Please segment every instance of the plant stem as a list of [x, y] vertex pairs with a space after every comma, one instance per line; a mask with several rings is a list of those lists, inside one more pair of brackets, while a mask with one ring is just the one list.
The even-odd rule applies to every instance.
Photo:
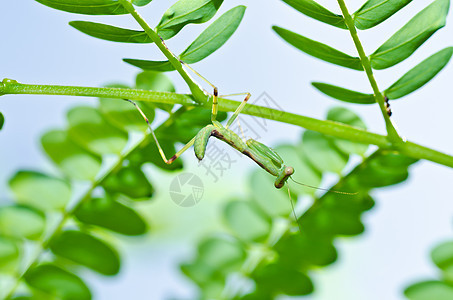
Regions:
[[125, 9], [130, 13], [143, 29], [146, 33], [157, 46], [166, 57], [175, 69], [181, 76], [188, 85], [194, 98], [196, 102], [201, 103], [205, 103], [207, 100], [207, 96], [202, 89], [190, 76], [185, 70], [182, 65], [180, 61], [168, 48], [165, 44], [163, 40], [147, 23], [135, 9], [133, 5], [127, 0], [119, 0]]
[[[292, 113], [251, 104], [248, 104], [242, 113], [245, 114], [294, 125], [335, 137], [344, 139], [363, 144], [372, 144], [381, 148], [392, 149], [408, 156], [418, 159], [424, 159], [453, 168], [453, 157], [437, 151], [411, 142], [397, 143], [391, 143], [386, 136], [369, 132], [365, 130], [336, 122], [316, 119]], [[197, 104], [191, 95], [130, 89], [114, 88], [103, 88], [47, 85], [33, 85], [17, 83], [16, 81], [5, 79], [0, 85], [0, 95], [15, 94], [56, 95], [81, 96], [127, 99], [138, 101], [146, 101], [156, 103], [179, 104], [186, 106], [199, 106], [210, 108], [209, 103]], [[219, 110], [226, 112], [234, 112], [241, 102], [226, 99], [219, 99]]]
[[349, 13], [344, 0], [338, 0], [338, 3], [341, 9], [346, 24], [348, 28], [357, 50], [363, 67], [373, 90], [375, 99], [377, 103], [378, 103], [385, 121], [387, 131], [389, 139], [389, 141], [396, 144], [403, 143], [403, 139], [399, 135], [388, 114], [385, 105], [385, 100], [383, 95], [379, 89], [372, 70], [370, 60], [366, 54], [359, 38], [357, 32], [353, 19]]

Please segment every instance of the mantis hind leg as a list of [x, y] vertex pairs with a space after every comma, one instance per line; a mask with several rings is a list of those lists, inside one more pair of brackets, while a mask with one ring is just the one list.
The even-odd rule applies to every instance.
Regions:
[[138, 105], [134, 101], [127, 99], [122, 99], [129, 102], [135, 106], [135, 107], [144, 119], [148, 125], [148, 127], [153, 138], [158, 148], [158, 150], [163, 160], [166, 164], [170, 164], [174, 162], [178, 157], [194, 144], [195, 138], [195, 137], [187, 143], [184, 147], [171, 157], [168, 160], [157, 138], [153, 129], [152, 128], [148, 118]]

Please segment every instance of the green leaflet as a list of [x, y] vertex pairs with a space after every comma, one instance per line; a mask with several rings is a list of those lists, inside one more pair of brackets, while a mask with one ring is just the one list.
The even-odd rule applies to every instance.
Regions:
[[92, 199], [75, 212], [75, 217], [80, 221], [87, 224], [99, 226], [124, 235], [140, 235], [146, 233], [147, 229], [147, 226], [144, 220], [132, 209], [108, 197], [104, 198], [96, 198]]
[[224, 209], [224, 217], [227, 224], [239, 239], [246, 241], [254, 241], [259, 240], [266, 236], [271, 229], [271, 219], [264, 214], [254, 203], [246, 201], [230, 201]]
[[85, 150], [73, 142], [66, 131], [60, 130], [53, 130], [44, 134], [41, 139], [42, 146], [49, 157], [60, 169], [67, 177], [74, 179], [89, 180], [93, 180], [97, 174], [101, 165], [101, 161], [100, 157], [94, 155]]
[[317, 89], [321, 92], [331, 97], [345, 102], [361, 104], [371, 104], [375, 103], [374, 95], [370, 94], [366, 94], [354, 91], [340, 87], [324, 83], [318, 82], [312, 82], [311, 84]]
[[43, 213], [39, 211], [25, 206], [15, 205], [13, 206], [4, 206], [0, 207], [0, 231], [3, 236], [18, 238], [39, 239], [44, 231], [45, 227], [45, 217]]
[[347, 29], [343, 16], [335, 14], [325, 8], [312, 0], [282, 0], [284, 2], [300, 12], [308, 16], [317, 20], [336, 27], [343, 29]]
[[168, 61], [152, 61], [136, 59], [123, 59], [123, 61], [144, 70], [148, 70], [152, 71], [163, 72], [171, 71], [175, 70], [171, 63]]
[[15, 273], [20, 260], [21, 248], [20, 242], [16, 240], [7, 238], [0, 236], [0, 274], [5, 272], [8, 273], [13, 274]]
[[229, 39], [239, 26], [244, 15], [246, 7], [244, 6], [238, 6], [225, 13], [215, 21], [205, 30], [200, 34], [190, 46], [181, 53], [180, 59], [189, 64], [200, 61], [210, 55], [222, 46]]
[[153, 194], [154, 190], [151, 184], [148, 180], [145, 175], [140, 168], [131, 166], [120, 168], [119, 173], [113, 174], [106, 178], [102, 185], [106, 191], [112, 194], [115, 193], [120, 193], [134, 199], [138, 199], [143, 198], [143, 200], [149, 200]]
[[390, 17], [402, 8], [411, 2], [413, 0], [369, 0], [358, 10], [353, 14], [354, 23], [357, 28], [363, 30], [371, 28], [379, 24], [384, 21]]
[[312, 40], [288, 30], [282, 28], [277, 26], [273, 26], [274, 31], [287, 42], [302, 51], [310, 55], [331, 63], [356, 70], [363, 70], [363, 68], [360, 59], [357, 57], [352, 57], [331, 47], [316, 41]]
[[432, 260], [440, 269], [445, 270], [451, 268], [453, 265], [453, 241], [449, 241], [441, 244], [437, 246], [432, 250], [431, 255]]
[[70, 230], [72, 231], [65, 231], [54, 238], [50, 244], [50, 248], [55, 255], [68, 259], [76, 263], [87, 267], [104, 275], [114, 275], [118, 273], [120, 268], [120, 260], [117, 252], [112, 247], [101, 240], [83, 232]]
[[[212, 54], [224, 44], [229, 39], [239, 26], [245, 12], [245, 6], [238, 6], [225, 13], [215, 21], [205, 30], [199, 35], [191, 45], [182, 52], [179, 58], [185, 62], [190, 64], [198, 62]], [[124, 59], [124, 61], [142, 69], [162, 72], [173, 71], [174, 68], [169, 61], [152, 61], [132, 59]]]
[[291, 267], [276, 263], [271, 263], [255, 272], [254, 277], [257, 285], [263, 287], [267, 286], [272, 287], [273, 292], [276, 294], [284, 294], [289, 296], [306, 295], [312, 293], [314, 289], [313, 284], [309, 277], [304, 273]]
[[140, 6], [144, 6], [150, 3], [153, 0], [132, 0], [132, 3], [135, 5]]
[[101, 39], [109, 41], [119, 42], [126, 43], [152, 43], [152, 41], [147, 34], [143, 31], [139, 31], [121, 28], [109, 25], [99, 23], [83, 21], [73, 21], [68, 24], [81, 32], [90, 36]]
[[453, 287], [449, 284], [445, 283], [441, 281], [436, 281], [426, 281], [417, 283], [407, 288], [404, 292], [405, 296], [410, 300], [425, 300], [429, 299], [442, 300], [449, 300], [453, 299]]
[[61, 179], [53, 177], [40, 173], [32, 171], [19, 171], [9, 180], [9, 186], [15, 197], [16, 202], [34, 207], [43, 211], [63, 210], [70, 199], [71, 195], [71, 189], [69, 183]]
[[68, 132], [71, 139], [87, 150], [99, 155], [108, 154], [120, 154], [126, 145], [128, 137], [126, 133], [108, 124], [97, 109], [90, 107], [75, 107], [68, 112], [68, 118], [69, 128]]
[[128, 13], [126, 9], [116, 0], [35, 0], [38, 2], [49, 7], [60, 10], [72, 13], [91, 15], [119, 15]]
[[384, 91], [384, 94], [390, 99], [397, 99], [409, 94], [423, 86], [438, 74], [447, 64], [453, 54], [453, 47], [448, 47], [436, 53], [424, 60], [405, 74], [397, 81]]
[[46, 263], [30, 269], [24, 276], [24, 278], [28, 285], [38, 290], [45, 292], [49, 297], [56, 298], [63, 300], [91, 300], [91, 293], [83, 281], [77, 276], [61, 268], [49, 263]]
[[449, 0], [436, 0], [420, 12], [405, 25], [393, 35], [370, 56], [371, 64], [374, 69], [384, 69], [392, 66], [406, 59], [434, 33], [445, 25], [449, 6]]
[[179, 0], [166, 11], [156, 28], [157, 33], [164, 39], [169, 39], [174, 36], [186, 25], [192, 23], [203, 23], [209, 21], [215, 14], [223, 2], [223, 0]]
[[0, 111], [0, 131], [2, 129], [4, 124], [4, 120], [5, 120], [3, 115]]

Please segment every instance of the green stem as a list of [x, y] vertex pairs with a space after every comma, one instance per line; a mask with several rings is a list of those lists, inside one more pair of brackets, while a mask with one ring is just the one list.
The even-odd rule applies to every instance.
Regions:
[[[408, 156], [418, 159], [424, 159], [447, 166], [453, 167], [453, 157], [429, 148], [410, 142], [393, 144], [388, 141], [387, 137], [379, 134], [368, 132], [368, 131], [336, 122], [316, 119], [291, 113], [256, 105], [249, 104], [241, 113], [294, 125], [335, 137], [344, 139], [363, 144], [372, 144], [382, 148], [393, 149]], [[179, 104], [186, 106], [202, 106], [210, 109], [209, 103], [200, 104], [196, 104], [191, 95], [130, 89], [112, 88], [102, 88], [44, 85], [38, 85], [20, 84], [15, 81], [7, 79], [0, 84], [0, 95], [11, 94], [59, 95], [80, 96], [111, 98], [128, 99], [138, 101], [146, 101], [156, 103]], [[234, 112], [241, 102], [226, 99], [219, 99], [219, 110], [226, 112]]]
[[185, 70], [182, 65], [180, 61], [168, 48], [165, 44], [163, 40], [147, 23], [135, 9], [133, 5], [127, 0], [120, 0], [120, 2], [126, 10], [130, 13], [160, 50], [164, 54], [175, 69], [181, 76], [188, 85], [194, 98], [196, 102], [201, 103], [205, 103], [207, 100], [207, 96], [202, 89], [190, 76]]
[[385, 105], [385, 100], [383, 95], [380, 91], [377, 83], [374, 76], [369, 58], [366, 54], [359, 38], [357, 32], [353, 19], [349, 13], [344, 0], [338, 0], [338, 3], [341, 9], [344, 19], [359, 55], [361, 62], [373, 90], [375, 99], [377, 103], [378, 103], [385, 121], [387, 131], [389, 139], [392, 143], [398, 144], [403, 142], [392, 122], [387, 112]]
[[[118, 157], [116, 162], [111, 166], [98, 175], [86, 192], [82, 195], [79, 198], [72, 207], [67, 209], [63, 214], [62, 218], [54, 228], [42, 242], [39, 249], [37, 251], [36, 255], [24, 269], [16, 278], [16, 282], [9, 291], [4, 299], [7, 300], [11, 299], [14, 295], [22, 280], [25, 274], [39, 263], [42, 255], [49, 249], [50, 243], [64, 228], [65, 224], [82, 205], [91, 199], [92, 192], [99, 186], [113, 173], [122, 167], [124, 161], [135, 149], [146, 146], [150, 142], [149, 134], [145, 134], [142, 139], [141, 139], [131, 146]], [[155, 130], [157, 132], [173, 123], [174, 117], [187, 110], [183, 106], [161, 125]]]

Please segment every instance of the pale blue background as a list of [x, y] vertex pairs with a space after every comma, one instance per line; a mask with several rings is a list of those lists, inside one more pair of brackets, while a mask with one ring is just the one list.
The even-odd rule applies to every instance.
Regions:
[[[453, 209], [452, 189], [453, 170], [428, 162], [421, 162], [412, 168], [411, 176], [406, 184], [381, 190], [375, 193], [376, 207], [364, 215], [366, 233], [358, 237], [337, 240], [339, 259], [334, 265], [313, 273], [317, 291], [306, 299], [402, 299], [401, 289], [414, 280], [436, 275], [437, 271], [428, 259], [429, 249], [436, 243], [453, 237], [452, 223]], [[367, 92], [371, 90], [364, 74], [328, 64], [305, 55], [286, 44], [271, 31], [270, 27], [276, 24], [321, 41], [352, 54], [354, 47], [348, 33], [305, 17], [278, 0], [246, 2], [248, 9], [242, 25], [232, 39], [222, 49], [194, 67], [221, 88], [222, 93], [249, 91], [256, 96], [265, 91], [286, 110], [322, 119], [328, 108], [339, 103], [320, 94], [309, 85], [309, 81], [322, 81]], [[93, 39], [78, 32], [67, 25], [70, 20], [94, 20], [134, 28], [138, 27], [129, 16], [109, 17], [90, 17], [74, 15], [52, 10], [33, 1], [1, 1], [0, 20], [1, 35], [0, 54], [0, 77], [12, 78], [24, 83], [99, 86], [112, 81], [132, 82], [138, 70], [122, 62], [123, 57], [158, 59], [162, 56], [152, 45], [124, 45]], [[257, 167], [246, 159], [231, 168], [219, 183], [213, 184], [211, 178], [204, 178], [205, 185], [210, 185], [201, 203], [192, 209], [182, 209], [171, 203], [166, 192], [173, 175], [159, 177], [160, 192], [153, 203], [142, 205], [141, 210], [154, 226], [155, 232], [145, 239], [128, 239], [118, 244], [123, 254], [124, 264], [120, 276], [106, 279], [87, 271], [86, 276], [98, 300], [117, 299], [164, 299], [173, 296], [190, 298], [194, 289], [188, 280], [178, 272], [177, 263], [192, 257], [195, 243], [201, 233], [210, 231], [219, 224], [217, 213], [223, 199], [238, 185], [244, 187], [248, 171]], [[0, 109], [6, 117], [5, 127], [0, 133], [0, 201], [6, 203], [10, 197], [5, 182], [19, 168], [55, 171], [40, 151], [39, 136], [48, 129], [65, 125], [65, 111], [76, 104], [95, 103], [93, 99], [41, 96], [6, 96], [0, 98]], [[452, 154], [453, 103], [451, 93], [453, 65], [449, 65], [432, 83], [408, 97], [393, 103], [394, 119], [400, 130], [408, 139]], [[387, 87], [412, 66], [444, 47], [453, 45], [453, 16], [449, 14], [447, 27], [437, 33], [409, 59], [389, 70], [376, 72], [380, 87]], [[431, 1], [418, 0], [408, 6], [397, 16], [369, 31], [359, 33], [368, 54]], [[296, 141], [301, 134], [301, 128], [269, 122], [263, 140], [267, 144]], [[377, 106], [345, 105], [360, 113], [373, 132], [384, 133], [383, 122]], [[167, 44], [177, 52], [183, 50], [195, 36], [201, 32], [203, 26], [191, 26]], [[170, 1], [155, 0], [147, 7], [139, 10], [155, 26]], [[204, 176], [190, 153], [184, 157], [189, 164], [188, 170]], [[187, 92], [187, 88], [176, 74], [170, 74], [180, 92]], [[245, 1], [225, 1], [221, 13]], [[318, 1], [338, 13], [336, 0]], [[364, 1], [347, 0], [351, 13]], [[151, 170], [152, 176], [162, 176]]]

